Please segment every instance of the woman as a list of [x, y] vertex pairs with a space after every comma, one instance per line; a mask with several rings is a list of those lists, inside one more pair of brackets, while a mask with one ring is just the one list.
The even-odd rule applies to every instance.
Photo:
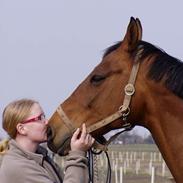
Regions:
[[58, 166], [55, 165], [47, 155], [47, 151], [38, 144], [47, 141], [47, 134], [46, 134], [48, 122], [45, 117], [44, 113], [39, 103], [33, 100], [26, 99], [22, 99], [13, 102], [8, 105], [4, 110], [3, 115], [3, 121], [2, 121], [4, 130], [7, 132], [11, 139], [9, 143], [9, 149], [4, 156], [0, 169], [0, 178], [1, 182], [6, 183], [18, 182], [19, 183], [75, 183], [88, 183], [87, 159], [85, 156], [87, 150], [91, 147], [94, 142], [94, 140], [90, 135], [86, 133], [86, 126], [83, 124], [81, 134], [80, 136], [80, 129], [76, 130], [72, 137], [70, 147], [71, 145], [71, 150], [66, 161], [65, 174], [64, 179], [61, 175], [58, 170]]
[[8, 144], [9, 140], [7, 139], [3, 139], [0, 143], [0, 165], [1, 167], [1, 163], [4, 155], [8, 149]]

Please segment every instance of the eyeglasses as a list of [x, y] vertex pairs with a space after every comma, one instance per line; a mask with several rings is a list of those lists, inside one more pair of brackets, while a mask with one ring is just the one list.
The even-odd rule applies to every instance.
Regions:
[[42, 113], [38, 116], [27, 120], [20, 122], [24, 124], [27, 123], [41, 121], [45, 121], [46, 118], [44, 113]]

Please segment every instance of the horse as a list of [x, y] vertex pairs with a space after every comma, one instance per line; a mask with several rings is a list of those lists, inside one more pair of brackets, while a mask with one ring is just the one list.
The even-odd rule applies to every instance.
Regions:
[[74, 130], [82, 125], [82, 123], [86, 123], [88, 131], [98, 141], [102, 143], [106, 140], [102, 136], [113, 129], [119, 129], [123, 127], [127, 129], [131, 129], [135, 126], [142, 126], [149, 130], [165, 161], [177, 183], [183, 182], [183, 176], [182, 172], [183, 168], [183, 82], [183, 63], [178, 59], [166, 53], [165, 51], [150, 43], [142, 40], [142, 25], [138, 18], [131, 17], [124, 38], [120, 41], [106, 49], [101, 62], [64, 102], [60, 104], [49, 120], [49, 129], [47, 133], [48, 137], [48, 146], [54, 152], [61, 154], [67, 153], [70, 139]]

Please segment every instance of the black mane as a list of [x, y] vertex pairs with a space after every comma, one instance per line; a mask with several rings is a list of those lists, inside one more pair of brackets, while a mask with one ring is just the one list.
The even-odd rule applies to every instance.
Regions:
[[[139, 41], [139, 45], [142, 45], [144, 49], [141, 56], [142, 60], [147, 57], [150, 56], [156, 55], [156, 56], [150, 67], [148, 74], [148, 78], [158, 82], [162, 81], [166, 87], [168, 89], [174, 93], [176, 95], [182, 98], [183, 98], [183, 63], [178, 59], [167, 54], [166, 52], [159, 48], [147, 42], [143, 41]], [[106, 56], [117, 49], [121, 45], [121, 41], [106, 49], [103, 56], [104, 57]]]
[[121, 44], [121, 41], [120, 41], [115, 44], [107, 48], [104, 52], [103, 57], [107, 56], [109, 54], [119, 48]]

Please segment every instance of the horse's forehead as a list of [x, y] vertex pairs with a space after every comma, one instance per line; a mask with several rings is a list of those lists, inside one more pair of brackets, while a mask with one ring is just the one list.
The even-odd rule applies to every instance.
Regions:
[[119, 63], [123, 60], [125, 59], [123, 58], [128, 58], [128, 55], [123, 53], [121, 50], [116, 50], [112, 52], [108, 55], [104, 57], [103, 58], [101, 64], [103, 64], [105, 66], [112, 66], [119, 65]]
[[119, 69], [121, 67], [119, 63], [117, 61], [113, 60], [105, 59], [105, 61], [100, 63], [94, 70], [93, 72], [96, 73], [102, 73], [111, 72], [111, 71]]
[[102, 67], [110, 67], [114, 69], [116, 69], [116, 67], [123, 67], [130, 64], [131, 62], [131, 57], [129, 53], [125, 53], [125, 52], [120, 50], [116, 50], [116, 51], [110, 54], [104, 58], [102, 62], [104, 66]]

